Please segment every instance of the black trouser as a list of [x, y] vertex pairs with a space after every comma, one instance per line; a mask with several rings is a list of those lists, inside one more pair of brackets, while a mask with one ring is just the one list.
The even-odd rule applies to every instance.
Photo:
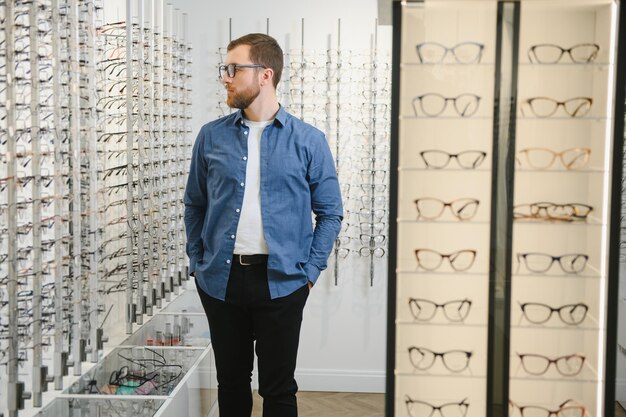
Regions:
[[233, 263], [227, 287], [225, 302], [205, 294], [198, 286], [199, 294], [208, 319], [217, 372], [219, 413], [220, 417], [250, 417], [252, 410], [251, 377], [253, 368], [253, 341], [256, 340], [256, 352], [258, 360], [259, 393], [263, 398], [263, 417], [297, 417], [296, 393], [298, 388], [294, 376], [303, 308], [309, 293], [307, 284], [290, 295], [272, 300], [269, 293], [266, 264], [243, 266]]

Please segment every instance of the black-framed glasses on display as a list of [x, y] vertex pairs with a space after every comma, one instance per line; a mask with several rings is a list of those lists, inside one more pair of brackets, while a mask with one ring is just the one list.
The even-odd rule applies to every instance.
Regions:
[[513, 210], [513, 218], [519, 220], [565, 221], [586, 221], [589, 215], [593, 210], [592, 206], [581, 203], [564, 203], [562, 204], [550, 202], [538, 202], [534, 203], [514, 205]]
[[517, 408], [521, 417], [584, 417], [587, 415], [586, 408], [572, 399], [568, 399], [559, 405], [557, 409], [553, 410], [537, 405], [530, 405], [522, 406], [511, 400], [509, 400], [509, 416], [514, 417], [513, 410]]
[[408, 396], [405, 396], [405, 403], [407, 408], [407, 412], [410, 417], [436, 417], [437, 415], [440, 417], [465, 417], [467, 413], [470, 404], [467, 402], [467, 398], [465, 398], [459, 402], [450, 402], [441, 404], [437, 406], [425, 401], [412, 399]]
[[564, 273], [576, 274], [581, 272], [585, 269], [589, 256], [585, 254], [566, 254], [559, 256], [555, 256], [544, 253], [517, 253], [517, 259], [520, 264], [523, 262], [525, 266], [530, 272], [537, 273], [546, 273], [556, 261]]
[[470, 220], [475, 216], [479, 204], [479, 200], [471, 198], [460, 198], [447, 202], [441, 200], [436, 198], [426, 197], [414, 199], [419, 219], [434, 220], [439, 218], [443, 213], [446, 207], [448, 207], [453, 215], [459, 220]]
[[455, 159], [459, 166], [464, 169], [476, 169], [483, 163], [486, 158], [486, 151], [470, 150], [464, 151], [454, 154], [439, 150], [426, 150], [419, 153], [427, 169], [441, 169], [446, 167], [452, 159]]
[[427, 249], [415, 249], [415, 255], [418, 266], [428, 271], [433, 271], [438, 269], [441, 265], [444, 259], [447, 259], [451, 267], [456, 271], [466, 271], [473, 265], [477, 252], [478, 251], [468, 249], [456, 251], [449, 254], [443, 254], [433, 250]]
[[[541, 97], [533, 97], [526, 100], [524, 102], [528, 107], [533, 115], [540, 118], [545, 118], [554, 115], [559, 107], [563, 107], [565, 113], [571, 117], [584, 117], [590, 110], [594, 100], [590, 97], [574, 97], [563, 101], [559, 101], [549, 97], [539, 96]], [[522, 105], [522, 115], [524, 115], [524, 108]]]
[[468, 41], [459, 43], [451, 47], [447, 47], [437, 42], [423, 42], [416, 45], [416, 50], [419, 61], [424, 64], [434, 64], [443, 62], [447, 55], [451, 54], [456, 62], [460, 64], [475, 64], [480, 62], [484, 48], [484, 44]]
[[448, 301], [440, 304], [430, 300], [418, 298], [409, 298], [409, 306], [411, 313], [415, 320], [422, 321], [431, 321], [440, 308], [443, 312], [444, 316], [451, 322], [463, 322], [467, 317], [471, 308], [472, 301], [468, 299]]
[[568, 55], [570, 59], [573, 63], [583, 64], [593, 62], [597, 57], [600, 47], [598, 44], [592, 43], [583, 43], [574, 45], [569, 48], [564, 48], [558, 45], [545, 43], [533, 45], [528, 49], [528, 57], [531, 63], [548, 64], [554, 64], [560, 62], [564, 55]]
[[525, 354], [515, 353], [520, 358], [522, 366], [526, 372], [532, 375], [539, 376], [545, 374], [550, 366], [550, 365], [554, 365], [558, 372], [563, 376], [569, 377], [578, 375], [581, 371], [586, 358], [585, 356], [578, 353], [551, 358], [540, 354]]
[[[518, 154], [523, 157], [530, 168], [541, 170], [551, 168], [556, 160], [559, 159], [563, 167], [568, 170], [572, 170], [581, 169], [587, 166], [591, 152], [591, 148], [572, 148], [564, 150], [560, 152], [545, 148], [527, 148], [519, 151]], [[517, 159], [517, 163], [521, 164], [521, 159]]]
[[455, 97], [446, 97], [437, 93], [428, 93], [413, 98], [412, 103], [415, 116], [420, 116], [420, 112], [418, 112], [418, 106], [423, 116], [436, 117], [441, 115], [447, 107], [448, 102], [452, 102], [454, 109], [459, 117], [469, 117], [473, 115], [477, 112], [480, 103], [481, 97], [475, 94], [467, 93], [461, 94]]
[[226, 65], [218, 65], [219, 80], [223, 80], [225, 75], [228, 75], [229, 79], [235, 77], [236, 73], [239, 69], [246, 68], [261, 68], [266, 69], [267, 67], [263, 65], [259, 64], [230, 64]]
[[527, 302], [529, 303], [519, 303], [523, 316], [530, 322], [534, 324], [541, 324], [546, 323], [555, 312], [563, 323], [569, 325], [577, 325], [583, 322], [587, 314], [589, 307], [585, 303], [566, 304], [558, 307], [554, 307], [541, 303]]
[[440, 358], [445, 368], [451, 372], [456, 373], [462, 372], [464, 370], [469, 366], [469, 362], [473, 354], [469, 351], [459, 350], [451, 350], [443, 352], [436, 352], [423, 347], [410, 346], [408, 349], [409, 356], [412, 364], [415, 369], [422, 371], [430, 369], [434, 364], [438, 356]]

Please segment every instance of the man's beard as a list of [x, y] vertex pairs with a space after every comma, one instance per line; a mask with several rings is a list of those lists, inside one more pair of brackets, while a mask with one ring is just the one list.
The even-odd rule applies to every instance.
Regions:
[[234, 93], [229, 97], [227, 99], [227, 103], [229, 107], [243, 110], [251, 105], [254, 100], [259, 96], [260, 92], [260, 86], [250, 86], [245, 90], [238, 93]]

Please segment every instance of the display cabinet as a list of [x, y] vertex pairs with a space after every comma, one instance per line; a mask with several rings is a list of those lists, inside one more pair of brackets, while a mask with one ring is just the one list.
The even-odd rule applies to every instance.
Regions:
[[164, 347], [171, 346], [205, 348], [209, 345], [210, 341], [209, 326], [205, 315], [193, 314], [167, 314], [161, 313], [155, 315], [139, 329], [124, 341], [121, 345], [128, 346], [147, 346]]
[[617, 252], [611, 248], [619, 238], [619, 216], [614, 207], [621, 197], [614, 177], [621, 177], [621, 163], [614, 163], [623, 146], [624, 82], [617, 52], [625, 47], [618, 44], [620, 5], [619, 0], [427, 1], [394, 2], [394, 32], [391, 181], [390, 275], [389, 302], [387, 416], [431, 417], [512, 416], [613, 416], [615, 322], [611, 316], [617, 301], [610, 290], [617, 279]]
[[[36, 417], [61, 416], [77, 417], [82, 416], [117, 417], [138, 416], [143, 417], [181, 415], [192, 417], [207, 417], [217, 405], [217, 393], [212, 349], [176, 348], [148, 348], [134, 347], [132, 348], [117, 348], [41, 411]], [[116, 384], [115, 392], [109, 389], [111, 380]], [[148, 385], [153, 387], [152, 391], [144, 388]]]

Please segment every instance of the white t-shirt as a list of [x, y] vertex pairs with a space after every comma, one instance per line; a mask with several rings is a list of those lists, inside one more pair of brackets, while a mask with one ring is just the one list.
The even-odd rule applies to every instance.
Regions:
[[258, 254], [268, 254], [267, 244], [264, 236], [260, 200], [260, 149], [262, 132], [266, 126], [273, 122], [273, 120], [260, 122], [255, 122], [244, 119], [244, 124], [249, 127], [248, 140], [248, 149], [244, 195], [242, 207], [236, 235], [234, 253], [243, 255]]

